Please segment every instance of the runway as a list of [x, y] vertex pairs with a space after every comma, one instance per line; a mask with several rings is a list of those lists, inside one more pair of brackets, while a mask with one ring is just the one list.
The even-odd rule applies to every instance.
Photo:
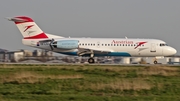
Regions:
[[13, 63], [5, 62], [7, 63], [3, 62], [0, 62], [1, 65], [6, 65], [4, 64], [9, 65], [72, 65], [70, 66], [75, 65], [75, 66], [82, 65], [102, 65], [106, 66], [110, 65], [108, 66], [112, 65], [115, 66], [113, 65], [117, 66], [119, 65], [122, 66], [180, 66], [180, 64], [102, 64], [96, 63], [92, 64], [84, 63]]

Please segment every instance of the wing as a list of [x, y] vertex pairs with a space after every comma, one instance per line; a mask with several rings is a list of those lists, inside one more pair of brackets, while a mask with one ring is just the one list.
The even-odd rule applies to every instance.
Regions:
[[90, 54], [107, 54], [111, 52], [112, 52], [114, 51], [109, 49], [95, 48], [79, 48], [78, 51], [78, 55], [83, 56], [81, 55]]

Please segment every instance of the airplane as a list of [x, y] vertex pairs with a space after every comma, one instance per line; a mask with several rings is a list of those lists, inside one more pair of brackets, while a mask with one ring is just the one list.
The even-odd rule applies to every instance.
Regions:
[[89, 57], [88, 61], [91, 65], [91, 63], [95, 63], [94, 57], [103, 56], [110, 56], [131, 57], [154, 57], [154, 61], [153, 59], [154, 64], [157, 64], [159, 62], [157, 61], [159, 58], [163, 58], [166, 56], [171, 56], [177, 53], [176, 49], [172, 47], [167, 45], [164, 41], [157, 39], [146, 39], [130, 38], [124, 37], [126, 38], [72, 38], [68, 37], [68, 38], [60, 36], [49, 34], [42, 31], [39, 27], [34, 21], [33, 19], [27, 16], [15, 16], [17, 17], [12, 17], [6, 18], [10, 21], [14, 22], [21, 33], [23, 37], [22, 42], [25, 45], [33, 47], [51, 51], [58, 53], [69, 55], [78, 56], [84, 56]]

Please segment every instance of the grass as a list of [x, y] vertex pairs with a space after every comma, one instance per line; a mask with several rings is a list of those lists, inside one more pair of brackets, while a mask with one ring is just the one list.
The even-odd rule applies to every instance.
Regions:
[[180, 67], [166, 66], [157, 65], [155, 66], [121, 66], [123, 65], [117, 66], [109, 65], [105, 66], [97, 65], [30, 65], [32, 64], [22, 65], [18, 64], [16, 65], [12, 65], [2, 64], [0, 67], [0, 101], [61, 101], [98, 101], [171, 101], [180, 101]]

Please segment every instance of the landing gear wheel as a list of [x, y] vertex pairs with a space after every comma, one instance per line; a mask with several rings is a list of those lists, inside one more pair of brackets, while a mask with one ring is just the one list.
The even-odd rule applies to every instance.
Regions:
[[154, 64], [157, 64], [159, 62], [155, 61], [154, 60]]
[[93, 58], [89, 58], [88, 61], [90, 63], [95, 63], [94, 59]]

